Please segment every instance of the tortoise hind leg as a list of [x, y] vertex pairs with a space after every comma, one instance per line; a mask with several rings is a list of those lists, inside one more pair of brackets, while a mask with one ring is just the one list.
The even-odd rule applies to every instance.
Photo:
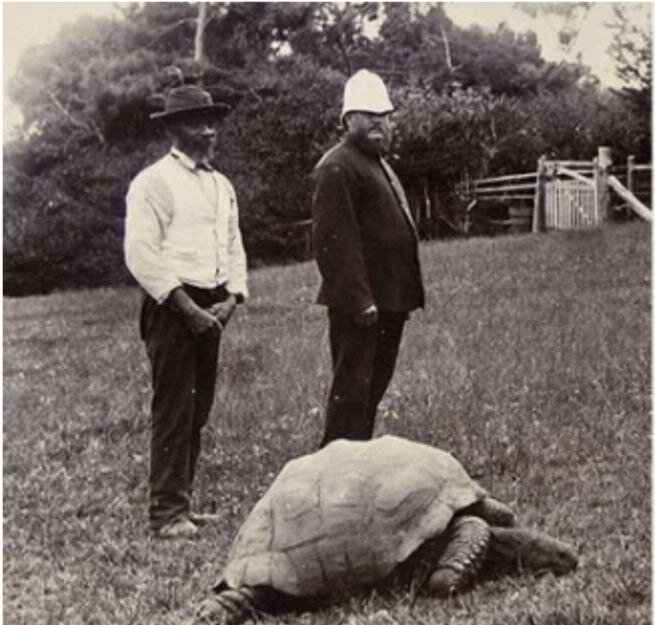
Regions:
[[251, 619], [257, 620], [260, 605], [258, 594], [256, 589], [246, 587], [236, 588], [224, 587], [201, 603], [195, 614], [194, 625], [235, 625], [246, 622]]
[[430, 594], [441, 597], [449, 596], [458, 592], [468, 585], [478, 572], [485, 559], [491, 536], [490, 529], [486, 522], [476, 516], [458, 516], [452, 521], [448, 529], [446, 546], [440, 558], [434, 571], [427, 582], [427, 589]]
[[[251, 621], [257, 622], [264, 614], [279, 614], [305, 607], [302, 599], [280, 592], [269, 586], [243, 586], [236, 588], [228, 586], [224, 581], [213, 587], [213, 594], [201, 603], [197, 610], [193, 625], [236, 625]], [[316, 603], [307, 598], [307, 607], [311, 607]]]

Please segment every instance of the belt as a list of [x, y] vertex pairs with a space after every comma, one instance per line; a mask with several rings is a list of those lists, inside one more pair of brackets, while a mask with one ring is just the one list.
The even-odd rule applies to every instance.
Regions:
[[183, 289], [195, 303], [202, 307], [207, 307], [214, 303], [221, 302], [227, 299], [229, 295], [225, 283], [212, 288], [202, 288], [187, 284], [183, 284]]

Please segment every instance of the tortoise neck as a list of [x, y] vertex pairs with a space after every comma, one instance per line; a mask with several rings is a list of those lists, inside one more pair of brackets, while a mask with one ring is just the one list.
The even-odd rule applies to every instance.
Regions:
[[489, 562], [497, 566], [532, 570], [536, 572], [551, 571], [556, 574], [563, 574], [575, 570], [578, 560], [577, 555], [572, 548], [558, 540], [540, 532], [523, 528], [509, 527], [511, 528], [491, 527], [491, 536], [489, 552]]

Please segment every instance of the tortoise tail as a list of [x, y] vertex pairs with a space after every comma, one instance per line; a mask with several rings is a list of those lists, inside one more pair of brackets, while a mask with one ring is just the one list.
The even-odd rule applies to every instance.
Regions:
[[449, 527], [446, 546], [437, 564], [435, 571], [427, 582], [427, 590], [432, 594], [443, 597], [457, 593], [469, 584], [478, 572], [485, 559], [490, 540], [490, 530], [488, 524], [480, 518], [473, 516], [461, 516], [455, 518]]

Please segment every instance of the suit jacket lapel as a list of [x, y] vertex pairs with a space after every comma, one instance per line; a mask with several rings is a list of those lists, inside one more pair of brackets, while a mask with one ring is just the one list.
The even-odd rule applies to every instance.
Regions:
[[405, 194], [404, 190], [400, 181], [391, 167], [384, 158], [380, 157], [380, 161], [383, 168], [400, 205], [407, 220], [410, 225], [412, 230], [418, 239], [417, 229], [411, 214], [408, 201]]

